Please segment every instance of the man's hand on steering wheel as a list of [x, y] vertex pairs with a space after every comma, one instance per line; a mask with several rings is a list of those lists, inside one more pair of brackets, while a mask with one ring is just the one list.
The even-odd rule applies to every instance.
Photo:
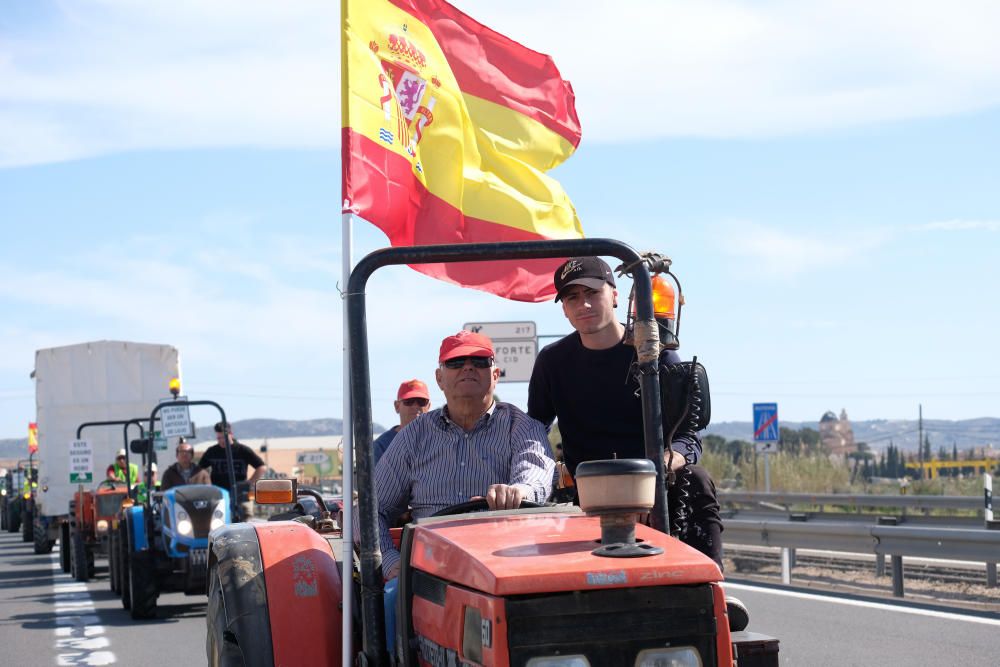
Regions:
[[491, 510], [517, 509], [521, 504], [524, 497], [522, 491], [519, 487], [505, 484], [494, 484], [489, 487], [485, 498], [488, 505]]

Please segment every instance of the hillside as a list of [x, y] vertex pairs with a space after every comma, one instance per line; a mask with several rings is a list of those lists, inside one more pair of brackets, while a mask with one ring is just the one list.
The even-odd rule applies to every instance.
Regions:
[[[934, 453], [941, 447], [951, 448], [953, 443], [961, 450], [989, 445], [1000, 448], [1000, 418], [980, 418], [968, 420], [924, 420], [924, 431], [929, 436]], [[233, 431], [237, 437], [244, 439], [331, 435], [342, 435], [342, 420], [331, 418], [299, 421], [259, 418], [233, 422]], [[874, 451], [882, 450], [891, 442], [904, 451], [916, 451], [918, 436], [917, 420], [870, 420], [852, 422], [856, 441], [868, 443]], [[728, 439], [752, 440], [752, 423], [748, 421], [712, 423], [706, 431]], [[16, 439], [0, 439], [0, 459], [26, 458], [26, 438]], [[818, 423], [794, 422], [782, 421], [781, 427], [799, 429], [805, 426], [818, 430]], [[198, 440], [214, 439], [212, 425], [198, 427]], [[385, 429], [376, 423], [373, 429], [376, 434]]]

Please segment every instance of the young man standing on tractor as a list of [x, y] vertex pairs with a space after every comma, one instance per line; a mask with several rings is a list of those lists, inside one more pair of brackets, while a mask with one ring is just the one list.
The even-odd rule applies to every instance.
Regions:
[[[571, 474], [575, 475], [577, 465], [585, 461], [618, 458], [645, 458], [641, 402], [638, 392], [638, 383], [631, 370], [636, 354], [634, 347], [625, 343], [625, 327], [615, 316], [618, 295], [610, 267], [598, 257], [579, 257], [568, 260], [554, 273], [554, 285], [565, 316], [576, 331], [543, 349], [538, 355], [529, 384], [528, 414], [548, 426], [558, 419], [565, 461]], [[697, 465], [701, 455], [701, 443], [697, 433], [681, 426], [664, 455], [664, 469], [674, 472], [676, 482], [668, 487], [668, 501], [672, 523], [684, 516], [679, 537], [687, 544], [707, 555], [722, 568], [722, 526], [714, 484], [705, 469]], [[681, 362], [675, 351], [663, 351], [660, 357], [661, 365]]]
[[227, 446], [231, 449], [234, 468], [234, 475], [237, 482], [244, 482], [247, 478], [248, 467], [253, 467], [253, 472], [250, 478], [250, 489], [260, 479], [267, 470], [265, 463], [254, 450], [234, 438], [229, 424], [220, 421], [213, 426], [218, 443], [207, 449], [197, 465], [202, 469], [211, 469], [211, 483], [229, 491], [228, 463], [226, 453]]
[[430, 400], [429, 393], [426, 383], [413, 378], [400, 384], [397, 394], [397, 398], [394, 402], [394, 408], [399, 416], [400, 423], [379, 436], [373, 443], [374, 459], [376, 465], [390, 445], [398, 432], [416, 418], [430, 410]]
[[402, 429], [375, 469], [375, 485], [379, 506], [379, 522], [383, 573], [387, 580], [398, 575], [400, 557], [388, 530], [409, 505], [414, 518], [427, 517], [442, 509], [477, 498], [483, 499], [490, 509], [515, 509], [524, 501], [543, 503], [550, 493], [555, 465], [550, 455], [544, 427], [512, 404], [494, 401], [494, 390], [501, 371], [495, 364], [492, 340], [481, 334], [463, 331], [444, 339], [441, 345], [436, 380], [446, 399], [446, 405], [415, 420]]

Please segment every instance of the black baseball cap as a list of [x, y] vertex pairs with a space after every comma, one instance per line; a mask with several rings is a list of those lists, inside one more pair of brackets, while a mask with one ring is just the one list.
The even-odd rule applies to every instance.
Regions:
[[616, 287], [611, 269], [608, 264], [597, 256], [571, 258], [561, 265], [554, 274], [554, 283], [557, 293], [555, 301], [560, 301], [563, 290], [570, 286], [579, 284], [594, 289], [599, 289], [605, 284]]

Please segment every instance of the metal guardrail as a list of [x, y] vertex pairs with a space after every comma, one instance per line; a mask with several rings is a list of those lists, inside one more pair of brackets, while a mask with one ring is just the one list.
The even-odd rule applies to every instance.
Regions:
[[787, 506], [799, 505], [880, 508], [908, 508], [924, 510], [945, 509], [977, 510], [981, 512], [984, 508], [983, 496], [896, 495], [836, 494], [777, 493], [720, 491], [718, 495], [719, 503], [728, 504], [782, 505]]
[[724, 519], [724, 539], [726, 543], [782, 548], [782, 580], [789, 584], [791, 564], [794, 560], [794, 549], [800, 548], [891, 556], [894, 596], [903, 597], [903, 557], [937, 558], [986, 563], [988, 586], [997, 586], [996, 564], [1000, 557], [1000, 530], [872, 525], [830, 522], [767, 521], [732, 519]]

